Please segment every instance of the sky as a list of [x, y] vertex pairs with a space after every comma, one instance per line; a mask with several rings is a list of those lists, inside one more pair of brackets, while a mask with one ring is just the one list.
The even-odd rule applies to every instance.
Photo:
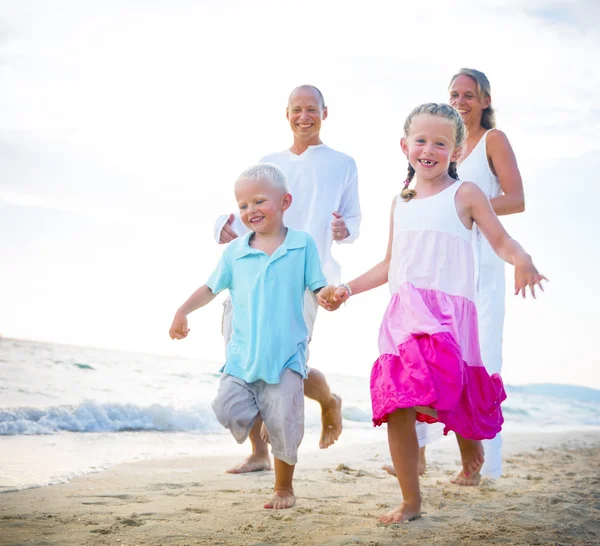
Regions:
[[[53, 0], [50, 11], [45, 1], [0, 2], [0, 334], [9, 337], [198, 358], [216, 369], [224, 354], [220, 332], [222, 296], [190, 317], [191, 336], [177, 343], [167, 337], [174, 310], [209, 276], [223, 250], [212, 240], [212, 226], [219, 213], [234, 212], [233, 181], [240, 172], [266, 154], [289, 147], [292, 141], [284, 113], [288, 94], [297, 84], [312, 83], [323, 91], [330, 113], [321, 130], [323, 142], [356, 158], [364, 220], [358, 242], [334, 249], [347, 281], [382, 259], [387, 243], [389, 207], [407, 168], [398, 146], [405, 117], [416, 104], [447, 100], [448, 80], [462, 67], [478, 68], [489, 76], [498, 123], [514, 148], [524, 180], [526, 213], [502, 219], [512, 236], [521, 242], [550, 282], [537, 301], [511, 296], [512, 272], [508, 268], [503, 377], [508, 384], [550, 382], [600, 387], [600, 359], [595, 343], [600, 305], [597, 283], [600, 272], [599, 218], [600, 124], [600, 38], [600, 8], [595, 1], [497, 0], [414, 3], [331, 1], [199, 1]], [[356, 297], [337, 313], [320, 312], [311, 349], [311, 365], [327, 372], [365, 376], [377, 356], [377, 330], [390, 294], [386, 286]]]

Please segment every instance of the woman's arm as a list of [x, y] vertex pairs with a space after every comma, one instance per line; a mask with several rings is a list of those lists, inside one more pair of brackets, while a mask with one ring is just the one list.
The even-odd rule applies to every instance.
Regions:
[[488, 133], [486, 143], [488, 159], [493, 173], [498, 177], [501, 188], [504, 194], [489, 200], [494, 211], [498, 216], [523, 212], [525, 208], [524, 193], [522, 179], [517, 164], [515, 155], [506, 135], [501, 130], [495, 130]]

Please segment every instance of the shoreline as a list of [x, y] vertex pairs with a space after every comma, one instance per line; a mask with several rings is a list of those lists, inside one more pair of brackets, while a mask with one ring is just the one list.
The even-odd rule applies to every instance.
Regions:
[[599, 430], [538, 433], [512, 432], [505, 433], [505, 476], [498, 480], [483, 479], [480, 487], [458, 487], [448, 481], [458, 468], [458, 452], [453, 438], [447, 438], [428, 447], [428, 470], [421, 483], [424, 500], [422, 518], [405, 525], [387, 527], [377, 524], [376, 517], [399, 503], [401, 498], [398, 482], [379, 468], [390, 460], [383, 430], [363, 443], [341, 443], [327, 450], [301, 449], [295, 480], [297, 503], [293, 509], [278, 511], [264, 510], [261, 505], [270, 497], [274, 477], [272, 471], [230, 476], [223, 471], [240, 460], [238, 455], [159, 459], [123, 464], [60, 484], [0, 494], [0, 544], [40, 543], [61, 545], [82, 544], [215, 544], [227, 545], [254, 544], [326, 545], [367, 544], [376, 545], [411, 544], [596, 544], [600, 541], [600, 434]]

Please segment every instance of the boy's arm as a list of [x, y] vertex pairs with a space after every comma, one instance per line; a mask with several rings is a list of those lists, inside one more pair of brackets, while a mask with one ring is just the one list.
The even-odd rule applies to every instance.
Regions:
[[207, 285], [203, 285], [190, 296], [186, 301], [176, 312], [170, 329], [169, 334], [172, 339], [183, 339], [188, 335], [189, 331], [187, 317], [187, 315], [211, 302], [216, 296]]
[[191, 295], [180, 307], [175, 314], [171, 328], [169, 333], [172, 339], [182, 339], [186, 337], [189, 332], [187, 317], [188, 314], [206, 305], [212, 301], [218, 293], [225, 289], [230, 288], [232, 283], [232, 272], [228, 262], [228, 251], [234, 247], [228, 246], [222, 256], [219, 263], [209, 278], [206, 284], [202, 286]]

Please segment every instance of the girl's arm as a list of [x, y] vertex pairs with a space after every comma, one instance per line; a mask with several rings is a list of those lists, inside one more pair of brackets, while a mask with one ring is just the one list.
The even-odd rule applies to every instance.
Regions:
[[494, 212], [486, 196], [475, 183], [465, 182], [460, 187], [458, 193], [461, 206], [477, 225], [490, 244], [495, 253], [501, 258], [515, 267], [515, 294], [521, 292], [524, 298], [526, 295], [526, 289], [528, 285], [534, 298], [535, 296], [534, 288], [536, 284], [543, 290], [541, 279], [547, 280], [543, 275], [539, 274], [533, 263], [531, 258], [517, 241], [510, 237]]
[[491, 205], [494, 211], [498, 215], [505, 215], [523, 212], [525, 208], [523, 185], [521, 175], [518, 168], [516, 158], [508, 139], [502, 131], [495, 130], [488, 133], [486, 142], [488, 157], [492, 171], [498, 178], [501, 187], [504, 194], [490, 200]]
[[203, 285], [191, 295], [181, 307], [176, 312], [170, 329], [169, 334], [172, 339], [182, 339], [186, 337], [190, 331], [188, 327], [187, 315], [211, 302], [216, 296], [207, 285]]
[[[388, 282], [389, 265], [391, 260], [393, 237], [393, 219], [396, 202], [395, 198], [391, 207], [389, 235], [386, 255], [383, 261], [379, 263], [362, 275], [346, 284], [350, 287], [351, 294], [355, 295], [372, 289], [380, 286]], [[344, 285], [337, 287], [329, 286], [323, 289], [317, 299], [320, 305], [331, 311], [336, 310], [345, 301], [349, 298], [350, 294]]]

